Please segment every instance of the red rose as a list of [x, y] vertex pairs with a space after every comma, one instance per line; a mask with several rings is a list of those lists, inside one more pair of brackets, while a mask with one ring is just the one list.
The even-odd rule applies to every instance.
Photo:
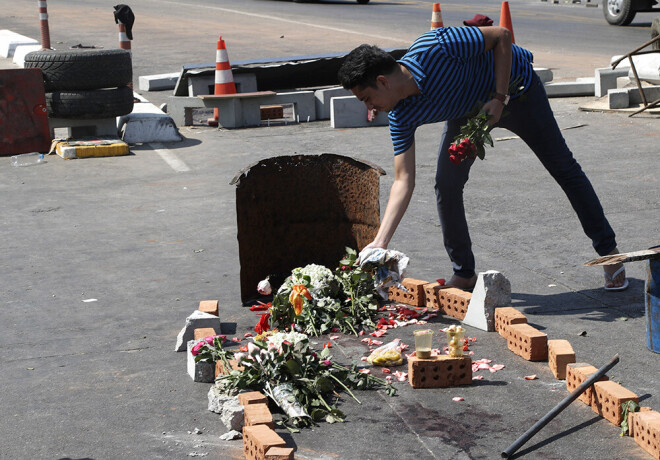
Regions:
[[206, 343], [203, 339], [195, 344], [191, 350], [192, 355], [195, 356], [199, 354], [202, 349], [206, 344]]
[[452, 163], [456, 165], [460, 164], [462, 160], [455, 155], [450, 155], [449, 158]]
[[254, 329], [257, 334], [261, 334], [264, 332], [268, 331], [270, 327], [269, 323], [270, 313], [264, 313], [266, 314], [262, 314], [257, 324]]

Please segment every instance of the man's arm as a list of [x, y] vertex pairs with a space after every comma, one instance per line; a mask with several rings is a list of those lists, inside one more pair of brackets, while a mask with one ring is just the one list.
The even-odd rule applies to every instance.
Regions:
[[[483, 35], [485, 43], [484, 51], [487, 52], [493, 50], [495, 85], [495, 92], [504, 95], [508, 95], [512, 61], [512, 45], [511, 34], [508, 29], [501, 27], [490, 26], [479, 28]], [[489, 120], [490, 126], [498, 122], [501, 117], [502, 112], [504, 108], [504, 104], [497, 99], [492, 99], [483, 105], [483, 111], [492, 116]]]
[[415, 182], [415, 146], [414, 141], [412, 146], [404, 152], [394, 157], [395, 177], [391, 188], [387, 206], [380, 225], [376, 238], [366, 247], [387, 248], [390, 241], [408, 206], [413, 193]]

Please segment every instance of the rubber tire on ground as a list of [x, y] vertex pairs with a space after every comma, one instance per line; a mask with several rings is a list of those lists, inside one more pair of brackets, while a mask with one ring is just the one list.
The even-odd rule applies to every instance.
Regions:
[[106, 50], [92, 49], [80, 49], [76, 50], [44, 50], [28, 53], [25, 58], [24, 68], [40, 68], [43, 72], [46, 91], [83, 90], [120, 87], [129, 84], [132, 80], [132, 64], [130, 51], [122, 49], [110, 49]]
[[366, 4], [370, 1], [368, 0], [358, 0], [356, 1], [360, 4]]
[[93, 90], [80, 90], [58, 91], [46, 93], [46, 99], [48, 116], [56, 118], [89, 119], [117, 117], [131, 113], [133, 109], [134, 99], [132, 89], [126, 86], [116, 88]]
[[603, 0], [603, 11], [605, 18], [610, 25], [626, 26], [630, 24], [636, 15], [636, 10], [633, 5], [636, 0], [619, 0], [621, 4], [621, 7], [618, 12], [609, 10], [614, 5], [610, 5], [611, 0]]

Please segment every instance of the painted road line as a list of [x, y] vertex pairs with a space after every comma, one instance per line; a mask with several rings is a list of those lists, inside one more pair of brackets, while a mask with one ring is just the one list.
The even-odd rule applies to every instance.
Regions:
[[166, 148], [160, 143], [153, 142], [149, 144], [160, 157], [174, 170], [178, 172], [186, 172], [191, 170], [191, 168], [173, 152]]

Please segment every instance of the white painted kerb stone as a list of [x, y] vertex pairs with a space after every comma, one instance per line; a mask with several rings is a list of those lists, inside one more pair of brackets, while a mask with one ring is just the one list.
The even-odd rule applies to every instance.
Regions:
[[219, 317], [197, 310], [195, 310], [186, 320], [185, 325], [179, 333], [175, 347], [175, 352], [186, 351], [186, 346], [189, 341], [194, 339], [194, 330], [198, 328], [214, 328], [219, 334], [221, 329], [221, 323]]
[[507, 278], [499, 272], [492, 270], [479, 273], [479, 274], [463, 323], [470, 326], [486, 331], [494, 331], [494, 311], [496, 307], [510, 306], [511, 302], [511, 285]]
[[190, 340], [187, 344], [187, 369], [188, 373], [194, 382], [211, 383], [215, 382], [215, 363], [213, 362], [203, 361], [195, 362], [195, 356], [192, 355], [191, 350], [198, 341]]

